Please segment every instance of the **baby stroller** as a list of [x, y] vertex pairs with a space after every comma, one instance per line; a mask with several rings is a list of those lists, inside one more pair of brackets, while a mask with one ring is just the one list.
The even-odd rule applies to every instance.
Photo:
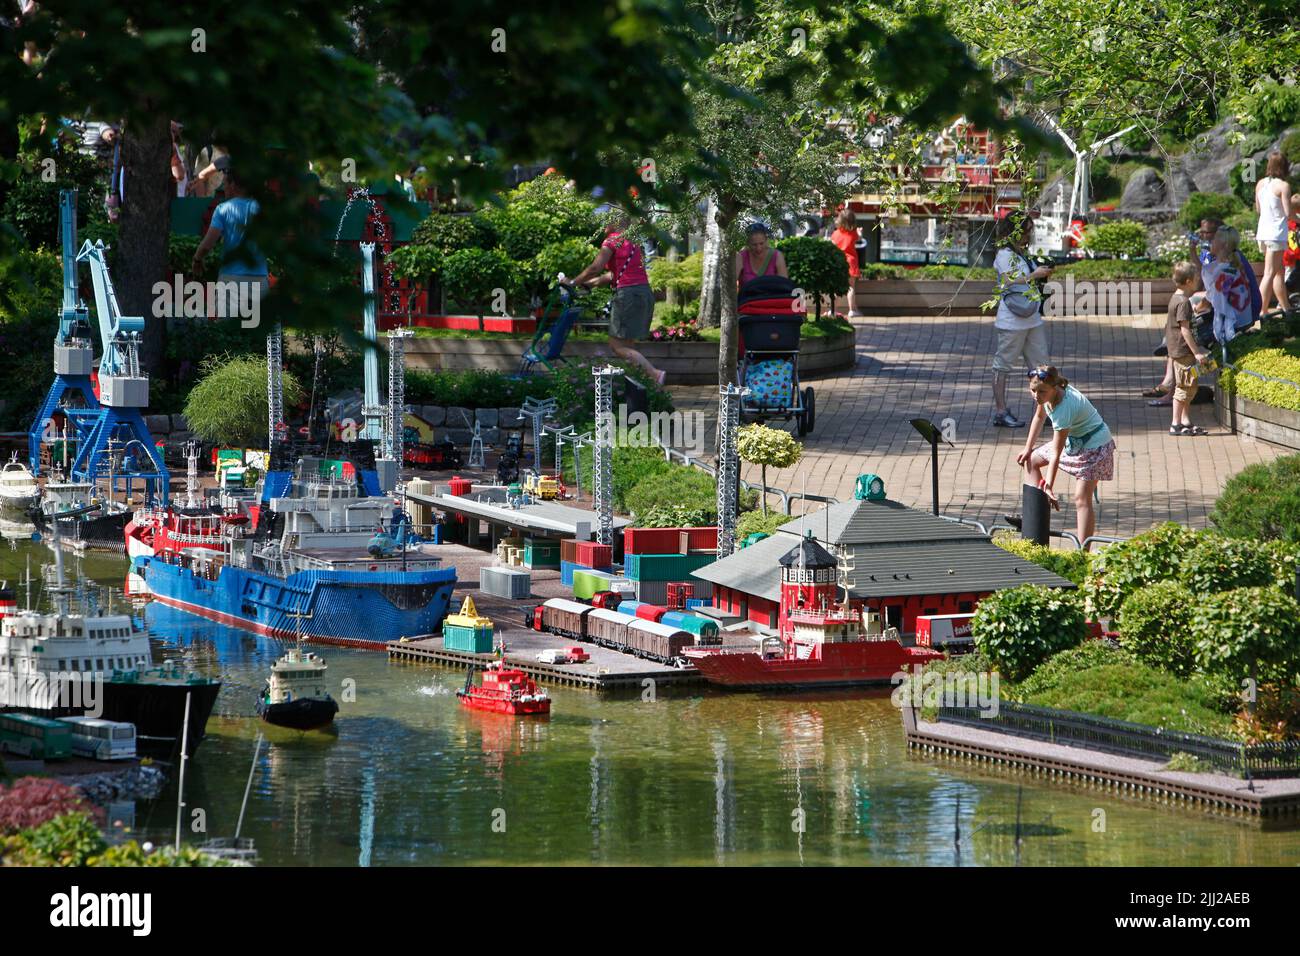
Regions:
[[567, 337], [577, 324], [608, 323], [609, 305], [605, 306], [595, 319], [583, 319], [585, 307], [581, 300], [589, 294], [589, 290], [565, 281], [565, 275], [561, 272], [537, 315], [537, 327], [533, 338], [520, 360], [518, 376], [530, 374], [536, 364], [541, 364], [547, 371], [554, 372], [556, 363], [563, 361], [562, 354]]
[[801, 328], [805, 315], [790, 279], [777, 276], [763, 276], [746, 283], [738, 296], [740, 341], [738, 375], [739, 383], [750, 391], [741, 401], [740, 417], [742, 422], [764, 422], [774, 419], [785, 421], [795, 420], [799, 437], [813, 432], [815, 421], [815, 396], [812, 386], [800, 389], [798, 366]]

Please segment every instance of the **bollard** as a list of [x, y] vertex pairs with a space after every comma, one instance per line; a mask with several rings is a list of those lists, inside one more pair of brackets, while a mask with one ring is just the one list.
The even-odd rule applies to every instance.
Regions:
[[1044, 546], [1050, 543], [1050, 501], [1047, 495], [1036, 487], [1026, 484], [1022, 488], [1022, 538]]

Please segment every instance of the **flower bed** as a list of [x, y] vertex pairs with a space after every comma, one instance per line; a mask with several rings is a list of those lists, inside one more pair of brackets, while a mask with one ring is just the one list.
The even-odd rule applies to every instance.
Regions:
[[1284, 348], [1255, 348], [1232, 359], [1237, 371], [1228, 369], [1221, 375], [1215, 391], [1217, 420], [1223, 425], [1254, 438], [1300, 451], [1300, 343]]

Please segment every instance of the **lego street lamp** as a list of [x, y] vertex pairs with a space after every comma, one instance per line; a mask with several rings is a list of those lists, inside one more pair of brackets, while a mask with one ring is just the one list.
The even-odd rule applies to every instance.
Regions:
[[946, 442], [950, 447], [954, 447], [952, 442], [948, 441], [942, 434], [941, 429], [929, 420], [922, 418], [916, 418], [909, 420], [912, 427], [931, 445], [932, 471], [932, 510], [935, 515], [939, 514], [938, 448], [940, 440]]

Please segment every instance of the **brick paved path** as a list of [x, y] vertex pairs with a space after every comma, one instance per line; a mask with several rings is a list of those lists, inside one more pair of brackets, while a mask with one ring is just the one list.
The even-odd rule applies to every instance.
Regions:
[[[806, 438], [804, 460], [795, 468], [768, 474], [771, 485], [844, 498], [852, 496], [856, 475], [871, 471], [883, 477], [889, 498], [928, 509], [931, 499], [929, 447], [910, 426], [909, 419], [922, 416], [939, 423], [952, 418], [956, 447], [940, 446], [940, 509], [949, 515], [1001, 522], [1003, 514], [1020, 511], [1020, 470], [1015, 461], [1026, 431], [992, 427], [990, 359], [995, 338], [992, 317], [900, 317], [856, 319], [857, 359], [854, 368], [814, 382], [817, 404], [815, 432]], [[1163, 318], [1056, 317], [1048, 320], [1052, 361], [1096, 405], [1117, 439], [1116, 480], [1101, 483], [1098, 533], [1128, 537], [1166, 519], [1205, 528], [1209, 510], [1229, 477], [1247, 465], [1275, 458], [1282, 451], [1266, 443], [1232, 435], [1215, 423], [1212, 405], [1193, 405], [1192, 420], [1212, 433], [1200, 438], [1174, 438], [1167, 434], [1171, 409], [1149, 407], [1139, 391], [1159, 381], [1164, 365], [1150, 353], [1161, 337]], [[716, 425], [716, 388], [682, 386], [670, 388], [679, 409], [697, 409], [710, 416], [710, 450]], [[1063, 510], [1053, 517], [1053, 529], [1073, 530], [1072, 478], [1062, 473], [1056, 483]], [[1009, 387], [1011, 409], [1027, 421], [1034, 407], [1020, 377], [1013, 375]], [[759, 468], [744, 465], [743, 478], [758, 484]]]

